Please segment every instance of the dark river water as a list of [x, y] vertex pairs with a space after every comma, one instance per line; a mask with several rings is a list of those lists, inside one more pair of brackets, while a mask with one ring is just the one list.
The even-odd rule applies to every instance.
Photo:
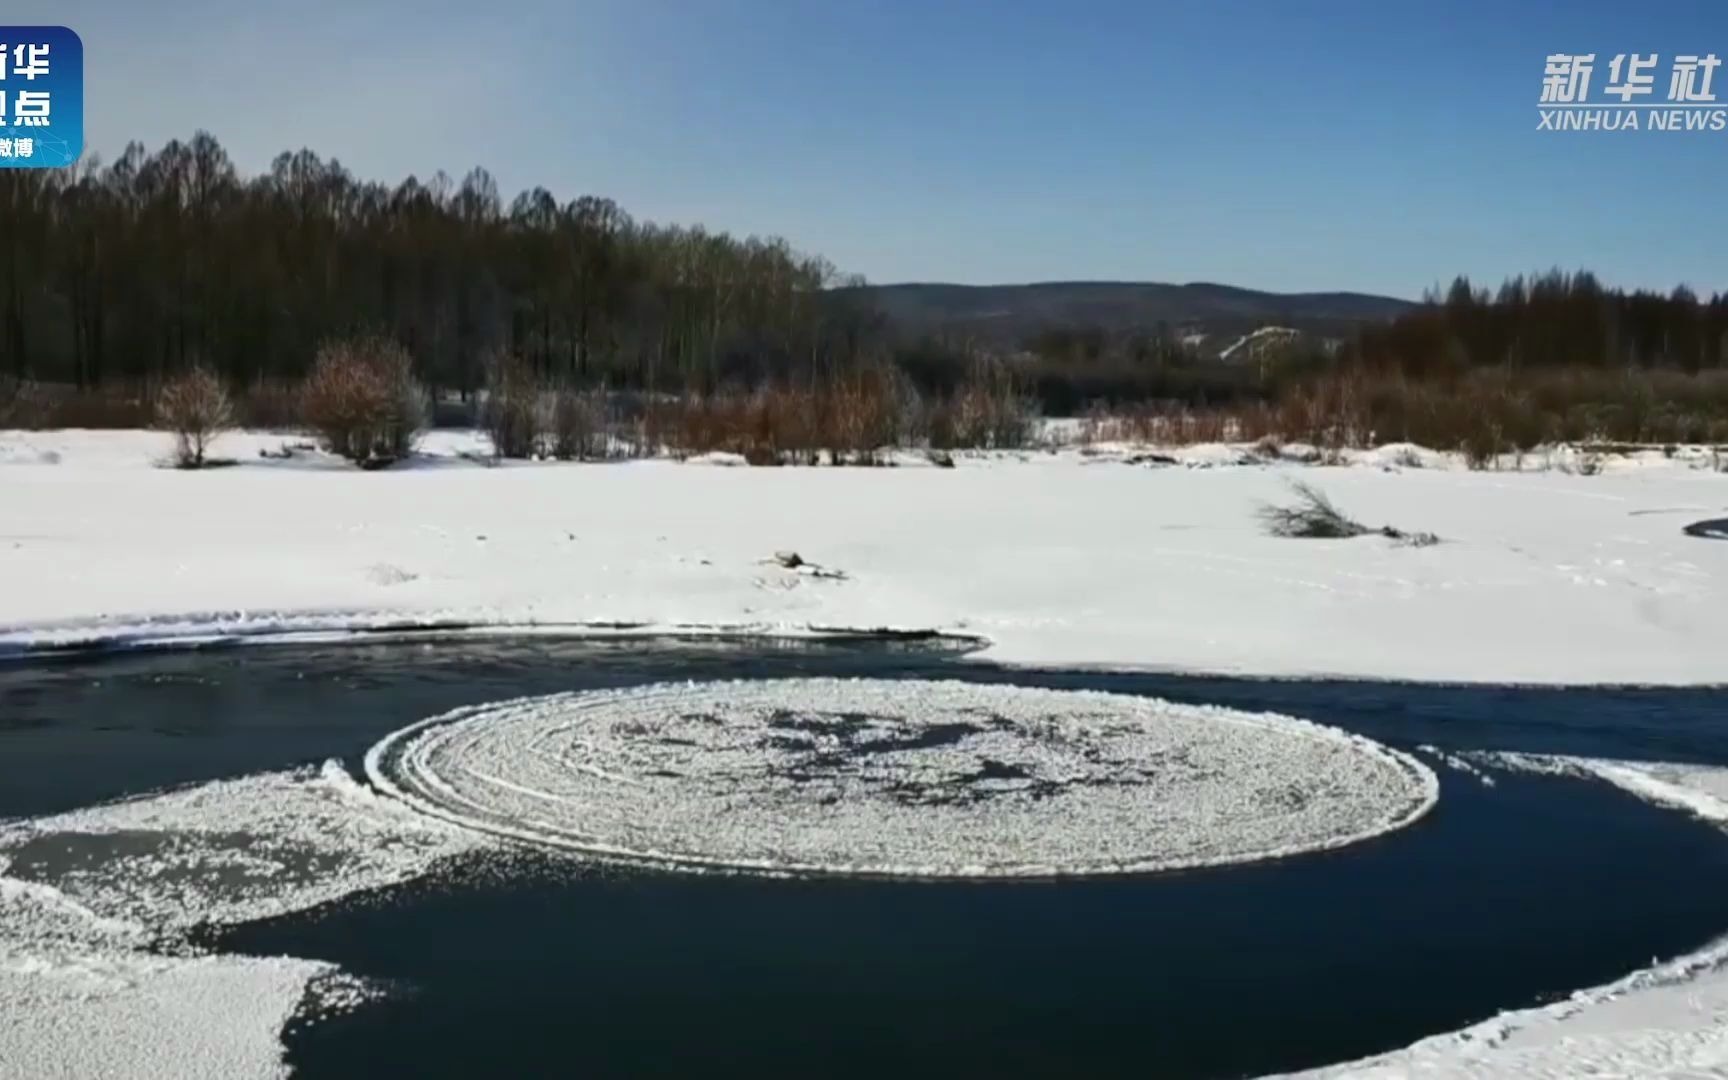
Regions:
[[[1412, 828], [1339, 852], [1234, 868], [1137, 878], [1026, 883], [775, 880], [597, 868], [536, 851], [451, 868], [433, 880], [222, 932], [225, 949], [326, 959], [393, 988], [386, 1000], [289, 1030], [289, 1061], [303, 1077], [648, 1076], [722, 1072], [782, 1076], [938, 1075], [1235, 1077], [1354, 1058], [1598, 983], [1728, 933], [1728, 835], [1583, 779], [1501, 774], [1492, 787], [1430, 760], [1443, 782], [1439, 808]], [[154, 788], [344, 756], [352, 766], [383, 733], [456, 706], [537, 693], [687, 679], [829, 675], [954, 678], [1121, 692], [1287, 713], [1354, 730], [1403, 749], [1512, 750], [1728, 765], [1728, 693], [1718, 690], [1546, 690], [1007, 670], [907, 646], [558, 641], [552, 639], [258, 647], [0, 665], [0, 817], [33, 816]]]

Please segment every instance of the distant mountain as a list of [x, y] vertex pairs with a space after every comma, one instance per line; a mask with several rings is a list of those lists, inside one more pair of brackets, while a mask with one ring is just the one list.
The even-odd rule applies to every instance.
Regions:
[[1277, 325], [1319, 337], [1344, 337], [1359, 323], [1391, 319], [1415, 306], [1411, 301], [1354, 292], [1274, 293], [1210, 283], [1049, 282], [1020, 285], [976, 286], [930, 283], [864, 286], [859, 289], [901, 332], [912, 335], [943, 331], [964, 331], [1001, 346], [1017, 346], [1039, 331], [1060, 328], [1100, 328], [1114, 332], [1167, 330], [1190, 340], [1212, 356], [1260, 326]]

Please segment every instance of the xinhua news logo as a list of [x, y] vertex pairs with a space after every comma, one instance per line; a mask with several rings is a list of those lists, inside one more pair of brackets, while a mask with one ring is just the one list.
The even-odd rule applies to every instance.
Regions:
[[[1719, 104], [1713, 85], [1721, 61], [1716, 54], [1678, 54], [1664, 67], [1658, 54], [1616, 54], [1606, 65], [1598, 97], [1591, 97], [1597, 69], [1596, 53], [1547, 55], [1539, 103], [1538, 131], [1631, 131], [1722, 132], [1728, 129], [1728, 104]], [[1658, 99], [1656, 91], [1665, 85], [1666, 95]]]
[[83, 49], [81, 39], [67, 27], [0, 26], [0, 168], [57, 168], [75, 164], [83, 148]]

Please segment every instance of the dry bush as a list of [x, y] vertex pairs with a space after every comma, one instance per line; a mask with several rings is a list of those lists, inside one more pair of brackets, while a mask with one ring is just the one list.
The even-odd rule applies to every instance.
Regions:
[[825, 451], [834, 462], [876, 463], [880, 449], [898, 444], [903, 426], [900, 411], [904, 399], [889, 376], [868, 372], [841, 378], [817, 388], [765, 385], [748, 394], [732, 392], [687, 397], [651, 405], [644, 421], [644, 440], [680, 458], [717, 451], [741, 454], [751, 464], [817, 464]]
[[480, 412], [481, 425], [492, 442], [494, 455], [505, 458], [531, 458], [539, 451], [542, 431], [540, 401], [542, 394], [541, 382], [530, 366], [518, 357], [502, 351], [492, 354], [486, 364], [486, 397]]
[[759, 394], [757, 423], [759, 432], [772, 440], [771, 449], [781, 461], [812, 466], [819, 463], [824, 441], [824, 406], [821, 393], [806, 387], [788, 387]]
[[1037, 413], [1034, 401], [1020, 393], [1011, 372], [1005, 366], [980, 364], [974, 368], [971, 379], [952, 397], [932, 410], [929, 428], [929, 443], [937, 449], [1019, 449], [1031, 444], [1037, 432]]
[[583, 393], [566, 386], [561, 386], [542, 396], [542, 409], [545, 414], [540, 425], [543, 435], [543, 454], [561, 461], [581, 460], [608, 456], [607, 399], [604, 388], [590, 393]]
[[859, 373], [836, 381], [826, 394], [827, 422], [823, 429], [829, 436], [829, 446], [838, 464], [847, 453], [856, 465], [877, 464], [879, 451], [897, 444], [900, 438], [902, 397], [892, 377], [885, 371], [873, 370]]
[[1483, 369], [1427, 379], [1345, 370], [1286, 386], [1271, 402], [1244, 402], [1220, 410], [1150, 404], [1089, 412], [1081, 428], [1081, 440], [1176, 444], [1217, 441], [1252, 442], [1267, 437], [1315, 444], [1324, 459], [1336, 457], [1342, 449], [1406, 441], [1436, 448], [1458, 450], [1480, 468], [1548, 443], [1617, 440], [1643, 445], [1675, 443], [1706, 444], [1728, 438], [1728, 372], [1607, 372], [1576, 369], [1514, 372]]
[[288, 430], [302, 426], [302, 400], [299, 386], [289, 381], [260, 378], [244, 391], [236, 405], [237, 417], [244, 427], [255, 429]]
[[1144, 403], [1110, 411], [1096, 409], [1087, 415], [1082, 427], [1082, 442], [1117, 442], [1145, 445], [1189, 445], [1197, 443], [1234, 441], [1255, 442], [1267, 437], [1281, 434], [1265, 406], [1257, 405], [1234, 409], [1196, 409], [1180, 404]]
[[1305, 483], [1294, 481], [1290, 485], [1298, 500], [1292, 505], [1261, 504], [1257, 514], [1268, 533], [1276, 537], [1295, 538], [1344, 539], [1373, 534], [1380, 535], [1403, 545], [1424, 547], [1439, 543], [1439, 538], [1431, 532], [1409, 532], [1389, 525], [1371, 528], [1351, 518], [1336, 507], [1324, 493]]
[[1115, 443], [1153, 444], [1160, 441], [1160, 416], [1156, 406], [1149, 404], [1132, 405], [1112, 410], [1101, 404], [1094, 404], [1083, 416], [1079, 434], [1080, 444]]
[[31, 430], [46, 430], [71, 428], [101, 430], [150, 428], [155, 419], [154, 395], [147, 384], [140, 382], [116, 382], [96, 388], [77, 388], [67, 384], [50, 384], [26, 379], [10, 381], [0, 388], [0, 426]]
[[949, 399], [927, 404], [902, 374], [882, 366], [838, 375], [813, 386], [764, 385], [749, 393], [729, 392], [654, 400], [645, 407], [640, 426], [640, 443], [678, 458], [718, 451], [741, 454], [749, 463], [817, 465], [825, 456], [836, 464], [881, 464], [883, 449], [925, 445], [938, 449], [1023, 447], [1036, 435], [1036, 415], [1029, 400], [1015, 392], [1013, 381], [1001, 374], [990, 374], [986, 381], [967, 385]]
[[382, 337], [359, 337], [328, 342], [319, 349], [312, 370], [301, 389], [302, 414], [307, 424], [320, 436], [326, 449], [370, 469], [387, 466], [408, 456], [426, 423], [427, 394], [413, 374], [412, 358], [398, 343]]
[[1475, 472], [1496, 468], [1505, 445], [1500, 429], [1492, 420], [1485, 419], [1479, 423], [1471, 426], [1464, 431], [1456, 448], [1462, 453], [1467, 467]]
[[1709, 442], [1728, 429], [1728, 372], [1635, 372], [1570, 369], [1515, 372], [1482, 368], [1453, 378], [1422, 380], [1348, 372], [1293, 390], [1278, 402], [1282, 430], [1296, 437], [1306, 436], [1321, 445], [1354, 445], [1406, 441], [1437, 448], [1460, 450], [1477, 467], [1485, 467], [1503, 456], [1524, 453], [1543, 443], [1607, 440], [1644, 444]]
[[1274, 536], [1290, 538], [1348, 538], [1363, 535], [1371, 531], [1367, 526], [1350, 518], [1337, 508], [1324, 493], [1306, 483], [1294, 482], [1290, 485], [1298, 500], [1292, 505], [1263, 504], [1256, 513], [1267, 531]]
[[650, 409], [647, 424], [649, 436], [653, 443], [680, 459], [693, 454], [703, 454], [727, 448], [729, 432], [736, 433], [743, 404], [725, 395], [694, 394], [654, 404]]
[[653, 453], [667, 453], [680, 460], [694, 454], [708, 453], [722, 448], [727, 428], [735, 425], [740, 406], [724, 396], [694, 394], [656, 399], [647, 404], [642, 420], [639, 441]]
[[804, 387], [765, 387], [759, 389], [742, 402], [737, 414], [741, 428], [729, 438], [728, 445], [753, 464], [795, 464], [814, 465], [819, 462], [832, 406], [826, 395]]
[[1088, 412], [1080, 430], [1083, 443], [1126, 442], [1180, 445], [1213, 441], [1252, 442], [1267, 437], [1314, 444], [1324, 460], [1336, 458], [1343, 449], [1403, 442], [1459, 451], [1477, 468], [1491, 467], [1505, 456], [1519, 456], [1544, 443], [1613, 440], [1636, 444], [1707, 444], [1728, 439], [1728, 372], [1606, 371], [1575, 369], [1511, 371], [1480, 369], [1425, 379], [1345, 369], [1285, 386], [1272, 400], [1208, 409], [1150, 403]]
[[157, 425], [173, 433], [175, 440], [174, 462], [178, 468], [191, 469], [204, 467], [209, 446], [219, 435], [235, 427], [235, 410], [228, 394], [220, 379], [207, 368], [197, 366], [175, 377], [162, 386], [155, 397], [155, 418]]
[[25, 426], [20, 422], [29, 401], [27, 396], [28, 384], [23, 380], [8, 376], [0, 376], [0, 428], [16, 428]]
[[47, 395], [49, 411], [45, 426], [60, 429], [123, 430], [149, 427], [154, 418], [153, 396], [146, 383], [87, 389], [65, 394]]

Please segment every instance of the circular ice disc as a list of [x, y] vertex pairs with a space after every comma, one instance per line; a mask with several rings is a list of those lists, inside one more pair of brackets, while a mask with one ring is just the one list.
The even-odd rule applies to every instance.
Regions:
[[1354, 843], [1408, 825], [1434, 805], [1435, 775], [1415, 759], [1359, 736], [1297, 719], [1113, 694], [932, 681], [797, 679], [667, 685], [522, 699], [456, 711], [397, 732], [375, 746], [366, 761], [373, 784], [419, 810], [479, 830], [598, 855], [678, 866], [771, 872], [939, 877], [1057, 876], [1152, 872], [1280, 857]]

